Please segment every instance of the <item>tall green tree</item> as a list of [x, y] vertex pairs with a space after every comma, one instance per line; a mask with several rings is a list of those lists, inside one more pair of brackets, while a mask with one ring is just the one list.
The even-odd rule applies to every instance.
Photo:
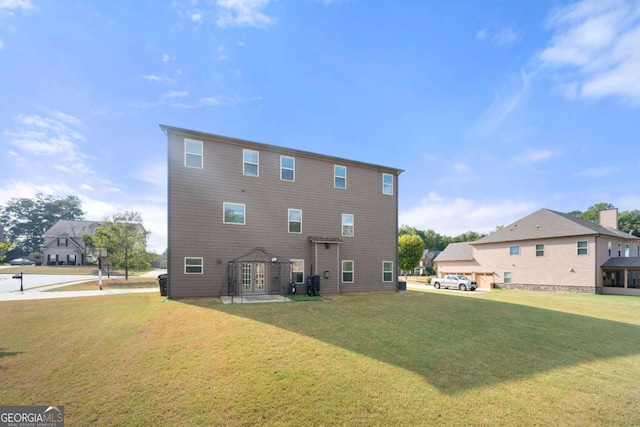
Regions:
[[399, 237], [398, 241], [399, 259], [399, 268], [407, 273], [419, 265], [419, 263], [425, 248], [423, 240], [417, 234], [406, 234]]
[[615, 206], [609, 203], [601, 202], [589, 207], [586, 211], [580, 211], [578, 210], [569, 212], [570, 215], [576, 216], [582, 219], [597, 223], [599, 222], [599, 212], [603, 210], [615, 209]]
[[126, 212], [113, 214], [111, 219], [105, 219], [91, 236], [87, 235], [83, 236], [84, 242], [90, 246], [108, 248], [107, 264], [125, 269], [125, 279], [128, 280], [129, 270], [134, 269], [149, 268], [153, 259], [153, 254], [147, 254], [146, 247], [148, 237], [150, 233], [143, 227], [141, 214], [137, 212]]
[[635, 236], [640, 237], [640, 210], [633, 210], [631, 211], [624, 211], [619, 214], [619, 229], [624, 232], [632, 234]]
[[44, 239], [44, 233], [59, 220], [79, 220], [83, 219], [84, 212], [81, 207], [81, 200], [76, 196], [67, 196], [63, 198], [45, 195], [39, 193], [33, 198], [11, 198], [4, 207], [0, 207], [0, 223], [4, 224], [7, 240], [13, 242], [22, 255], [40, 252]]
[[13, 244], [9, 242], [0, 242], [0, 262], [4, 261], [7, 253], [9, 250], [13, 248]]

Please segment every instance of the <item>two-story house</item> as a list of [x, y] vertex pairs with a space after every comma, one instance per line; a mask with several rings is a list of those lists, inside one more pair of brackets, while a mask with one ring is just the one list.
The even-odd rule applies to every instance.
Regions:
[[208, 296], [274, 294], [286, 292], [290, 282], [296, 283], [298, 293], [306, 291], [308, 276], [319, 282], [321, 294], [329, 294], [358, 291], [395, 290], [397, 283], [398, 177], [402, 170], [394, 168], [168, 126], [160, 125], [168, 140], [168, 297], [173, 298]]
[[50, 229], [45, 232], [42, 250], [43, 258], [43, 264], [48, 265], [86, 265], [87, 260], [85, 250], [85, 245], [82, 239], [82, 234], [93, 234], [94, 230], [100, 225], [100, 222], [92, 221], [70, 220], [58, 220]]
[[542, 209], [494, 232], [477, 241], [451, 244], [435, 258], [438, 275], [453, 273], [464, 274], [476, 280], [481, 288], [494, 286], [504, 288], [574, 292], [640, 295], [640, 238], [618, 230], [618, 209], [600, 211], [600, 224], [583, 220], [571, 215], [546, 209]]

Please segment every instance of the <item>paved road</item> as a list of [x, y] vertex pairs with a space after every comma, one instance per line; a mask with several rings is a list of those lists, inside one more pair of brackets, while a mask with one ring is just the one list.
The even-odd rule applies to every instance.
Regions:
[[[93, 280], [97, 279], [97, 276], [93, 275], [47, 275], [31, 274], [25, 273], [23, 276], [23, 289], [30, 289], [59, 284], [82, 281]], [[4, 293], [18, 291], [20, 290], [20, 279], [13, 279], [11, 274], [0, 274], [0, 293]]]

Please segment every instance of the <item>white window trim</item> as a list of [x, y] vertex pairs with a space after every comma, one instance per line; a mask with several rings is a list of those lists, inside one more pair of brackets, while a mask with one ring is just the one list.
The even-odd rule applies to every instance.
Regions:
[[[588, 240], [581, 240], [576, 242], [576, 254], [579, 256], [585, 255], [589, 255], [589, 245]], [[586, 247], [583, 248], [579, 247], [579, 243], [582, 243], [580, 242], [584, 242], [586, 243]], [[585, 249], [586, 251], [586, 253], [581, 254], [580, 251], [580, 249]]]
[[[343, 213], [341, 217], [341, 233], [343, 237], [355, 237], [355, 216], [356, 215], [352, 214]], [[352, 225], [351, 223], [352, 230], [352, 234], [346, 234], [344, 233], [345, 229], [345, 224], [344, 220], [346, 215], [347, 215], [351, 216], [352, 220]]]
[[[255, 177], [259, 177], [259, 160], [260, 155], [259, 151], [255, 150], [247, 149], [243, 149], [243, 158], [242, 169], [243, 175], [248, 176]], [[255, 153], [257, 157], [257, 161], [255, 163], [245, 160], [245, 155], [247, 152], [251, 152]], [[247, 164], [256, 166], [256, 175], [248, 174], [245, 171], [245, 165], [248, 165]]]
[[[546, 245], [543, 243], [537, 243], [535, 246], [535, 253], [536, 257], [544, 257], [546, 253]], [[542, 255], [538, 255], [538, 246], [541, 245], [542, 247], [541, 252], [542, 250]]]
[[[184, 263], [184, 272], [185, 276], [187, 274], [191, 275], [196, 274], [203, 274], [204, 268], [204, 266], [203, 257], [189, 257], [185, 256], [183, 261]], [[200, 272], [188, 272], [187, 269], [187, 262], [188, 258], [190, 260], [200, 260], [200, 265], [189, 265], [189, 267], [198, 267], [200, 268]]]
[[[509, 248], [510, 256], [519, 256], [521, 253], [521, 246], [519, 245], [510, 245]], [[511, 249], [513, 248], [517, 248], [517, 253], [512, 253]]]
[[[203, 142], [201, 141], [185, 138], [184, 141], [184, 166], [186, 167], [198, 169], [203, 169], [204, 159], [203, 160], [204, 155], [203, 148]], [[200, 145], [200, 153], [192, 153], [187, 151], [187, 141], [197, 143]], [[200, 157], [200, 166], [193, 166], [187, 164], [187, 156], [189, 155], [196, 156]]]
[[292, 276], [294, 276], [293, 263], [294, 262], [301, 262], [302, 264], [302, 277], [301, 281], [295, 281], [294, 279], [294, 283], [299, 284], [304, 284], [305, 282], [304, 272], [305, 270], [304, 259], [291, 259], [290, 262], [292, 263], [292, 267], [291, 270]]
[[[297, 160], [293, 157], [281, 155], [280, 158], [280, 180], [282, 181], [291, 182], [295, 182], [295, 160]], [[283, 170], [291, 170], [293, 173], [293, 179], [289, 180], [287, 179], [283, 179], [282, 174]], [[291, 159], [293, 162], [293, 168], [284, 167], [283, 164], [283, 160], [284, 158]]]
[[[382, 176], [382, 193], [385, 195], [393, 196], [394, 192], [394, 176], [391, 174], [383, 173]], [[385, 178], [386, 176], [391, 177], [391, 183], [385, 183]], [[385, 189], [388, 186], [390, 186], [390, 192], [386, 192]]]
[[[346, 189], [347, 187], [347, 168], [346, 166], [338, 165], [334, 165], [334, 188], [342, 189]], [[344, 187], [337, 187], [336, 182], [337, 178], [344, 179]], [[344, 168], [344, 177], [340, 176], [339, 177], [336, 173], [337, 168]]]
[[[224, 224], [237, 225], [245, 225], [246, 223], [246, 205], [243, 203], [227, 202], [223, 202], [223, 222]], [[243, 207], [243, 221], [242, 223], [236, 222], [227, 222], [226, 219], [226, 215], [227, 205], [239, 205]]]
[[[290, 208], [288, 209], [287, 220], [287, 229], [288, 233], [295, 234], [302, 234], [302, 209], [298, 209]], [[300, 222], [299, 220], [300, 226], [300, 230], [299, 232], [291, 231], [291, 227], [290, 226], [292, 222], [297, 222], [290, 219], [290, 215], [292, 211], [298, 211], [300, 214]]]
[[[512, 272], [504, 272], [503, 277], [503, 283], [507, 284], [511, 284], [512, 282]], [[507, 273], [509, 275], [508, 282], [507, 279]]]
[[[384, 283], [388, 283], [393, 282], [394, 278], [393, 269], [394, 269], [393, 265], [394, 265], [393, 261], [382, 261], [382, 282]], [[391, 273], [391, 279], [389, 280], [385, 280], [385, 273]], [[387, 271], [386, 269], [385, 271], [385, 264], [389, 264], [387, 263], [391, 264], [391, 270]]]
[[[344, 283], [354, 283], [355, 275], [355, 264], [353, 260], [342, 260], [341, 265], [341, 282]], [[344, 275], [345, 271], [347, 273], [351, 273], [351, 281], [345, 281], [344, 279]], [[350, 262], [352, 267], [352, 270], [344, 270], [345, 262]]]

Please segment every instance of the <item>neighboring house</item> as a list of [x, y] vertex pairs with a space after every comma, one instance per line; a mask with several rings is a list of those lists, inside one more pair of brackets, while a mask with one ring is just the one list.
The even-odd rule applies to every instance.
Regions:
[[297, 284], [297, 294], [306, 292], [308, 278], [319, 283], [320, 293], [329, 294], [358, 291], [395, 290], [397, 285], [398, 177], [402, 170], [303, 151], [161, 125], [168, 139], [168, 294], [169, 298], [283, 293], [288, 291], [291, 280]]
[[413, 275], [421, 276], [426, 274], [426, 267], [433, 267], [433, 259], [442, 251], [429, 249], [424, 249], [423, 253], [418, 266], [413, 269]]
[[85, 246], [82, 240], [82, 234], [93, 234], [94, 230], [100, 225], [100, 222], [89, 221], [60, 220], [45, 232], [44, 243], [42, 249], [43, 258], [42, 261], [44, 265], [85, 265], [87, 262], [85, 250]]
[[477, 281], [481, 288], [499, 287], [503, 288], [575, 292], [640, 295], [640, 238], [618, 230], [618, 209], [600, 211], [600, 225], [571, 215], [546, 209], [542, 209], [477, 241], [449, 245], [435, 260], [439, 276], [452, 273], [464, 274]]

